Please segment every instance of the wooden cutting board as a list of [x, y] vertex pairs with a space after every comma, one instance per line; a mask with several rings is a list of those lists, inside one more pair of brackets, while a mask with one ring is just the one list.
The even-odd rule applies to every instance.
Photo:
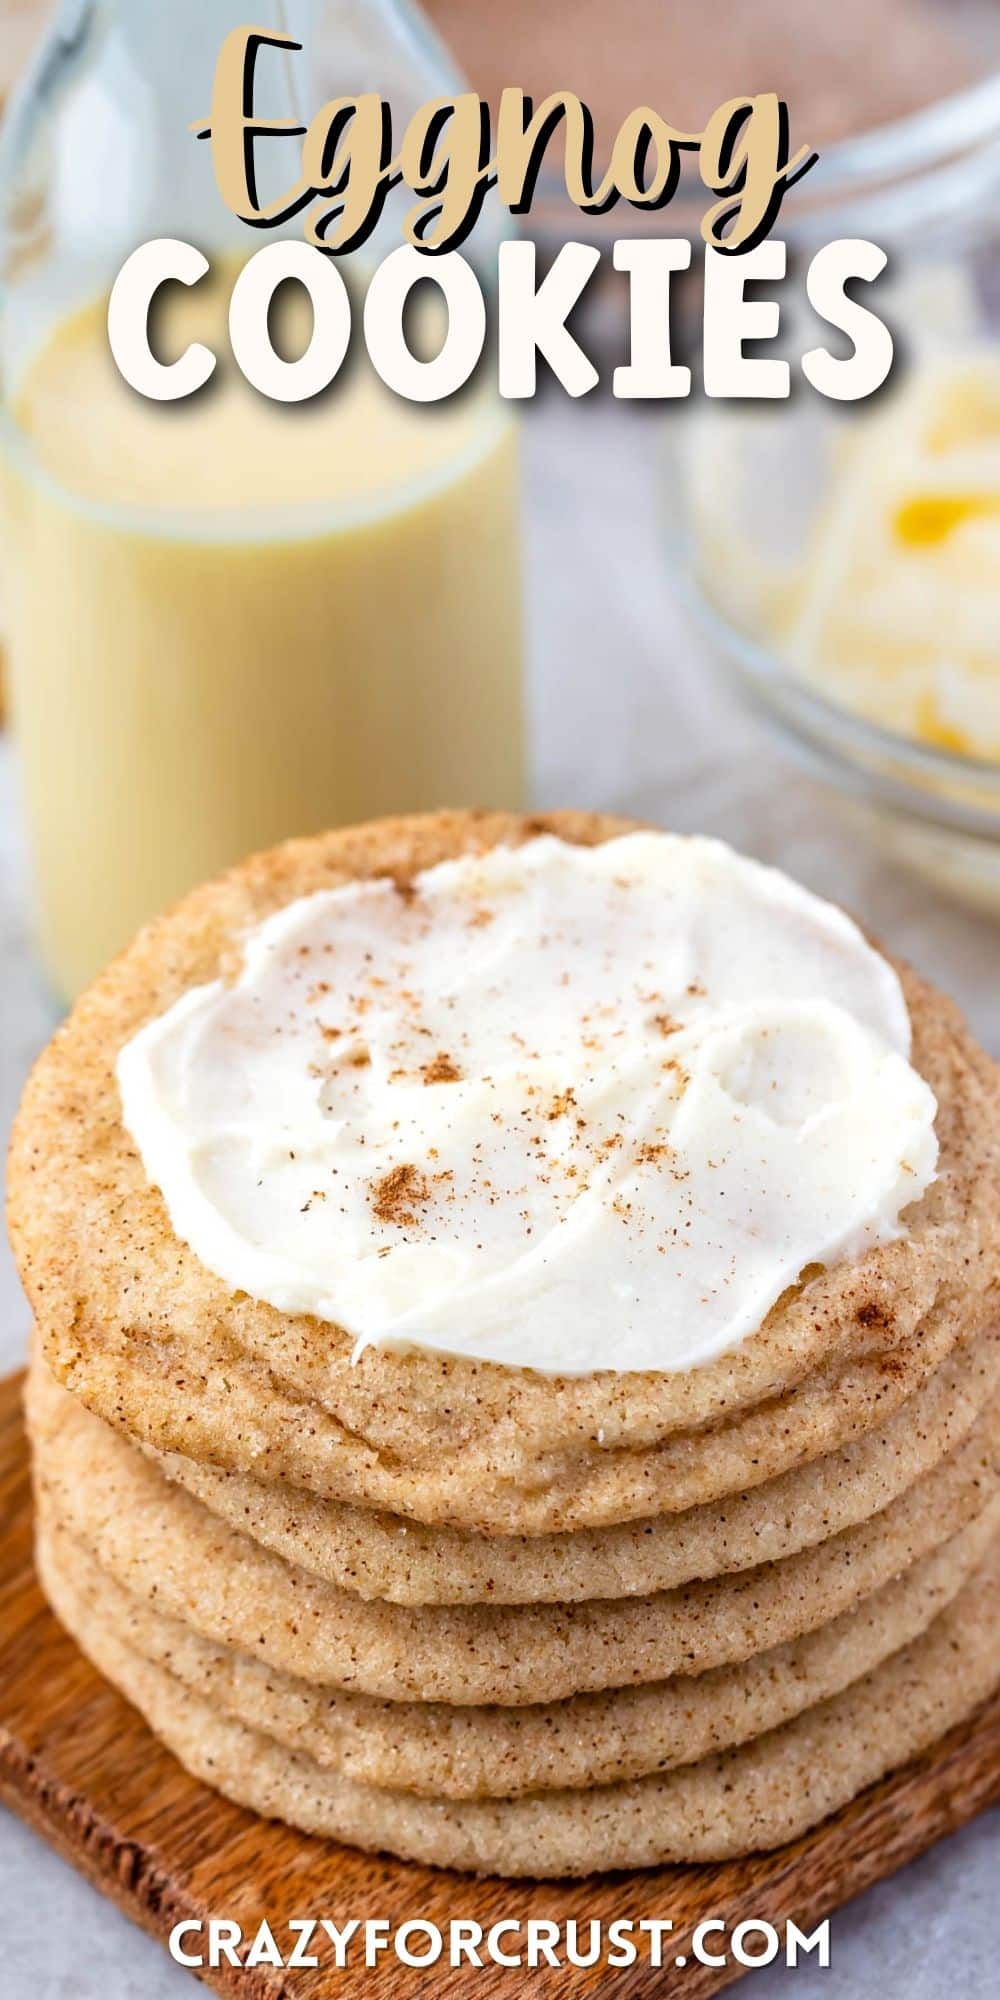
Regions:
[[289, 1917], [424, 1919], [442, 1926], [459, 1915], [488, 1926], [502, 1918], [672, 1918], [674, 1927], [662, 1972], [641, 1961], [630, 1970], [409, 1969], [385, 1955], [373, 1970], [334, 1971], [330, 1958], [316, 1970], [226, 1969], [201, 1975], [218, 1991], [251, 2000], [413, 2000], [431, 1989], [464, 2000], [518, 2000], [527, 1977], [533, 1992], [575, 2000], [597, 1993], [627, 2000], [656, 1995], [701, 2000], [740, 1975], [741, 1967], [707, 1968], [691, 1960], [692, 1928], [706, 1916], [724, 1916], [730, 1929], [747, 1916], [809, 1930], [840, 1905], [1000, 1798], [1000, 1697], [921, 1760], [872, 1789], [811, 1835], [775, 1853], [713, 1867], [669, 1868], [567, 1884], [487, 1882], [369, 1856], [259, 1820], [191, 1780], [127, 1704], [101, 1679], [52, 1617], [38, 1589], [32, 1565], [30, 1485], [21, 1410], [21, 1377], [0, 1381], [0, 1796], [136, 1922], [163, 1941], [179, 1919], [225, 1915], [252, 1937], [265, 1916], [280, 1939]]

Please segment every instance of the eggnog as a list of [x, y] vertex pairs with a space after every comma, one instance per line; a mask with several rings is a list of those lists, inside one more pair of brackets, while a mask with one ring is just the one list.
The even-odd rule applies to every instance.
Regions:
[[[186, 291], [169, 287], [153, 335], [167, 357], [204, 338], [221, 356], [208, 388], [185, 404], [157, 405], [137, 396], [119, 376], [108, 347], [104, 302], [97, 301], [55, 327], [24, 369], [13, 407], [16, 433], [7, 466], [8, 660], [45, 959], [60, 990], [69, 997], [162, 905], [249, 850], [339, 821], [446, 804], [518, 804], [522, 788], [521, 673], [516, 444], [510, 416], [484, 391], [429, 408], [397, 400], [360, 360], [323, 397], [291, 409], [257, 395], [228, 356], [225, 329], [231, 270]], [[294, 347], [302, 332], [289, 320], [282, 334]]]

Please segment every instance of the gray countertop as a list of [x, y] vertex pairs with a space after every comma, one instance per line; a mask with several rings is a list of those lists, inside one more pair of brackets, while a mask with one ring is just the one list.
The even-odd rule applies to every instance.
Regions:
[[[787, 761], [761, 723], [740, 713], [678, 615], [661, 546], [656, 489], [656, 423], [633, 409], [596, 404], [581, 412], [544, 395], [526, 418], [530, 619], [537, 802], [632, 812], [674, 827], [720, 834], [854, 909], [883, 940], [960, 998], [980, 1039], [1000, 1055], [1000, 925], [949, 903], [889, 861], [848, 825], [834, 799]], [[976, 2000], [996, 1991], [1000, 1815], [992, 1813], [836, 1915], [831, 1969], [762, 1970], [739, 1989], [755, 2000], [774, 2000], [793, 1986], [799, 2000], [854, 2000], [877, 1989], [882, 2000], [938, 2000], [948, 1987]], [[1, 1990], [13, 2000], [178, 2000], [195, 1990], [183, 1972], [20, 1824], [0, 1811], [0, 1915], [3, 1925]], [[31, 952], [9, 746], [0, 755], [0, 1117], [6, 1130], [29, 1064], [57, 1018]], [[0, 1368], [15, 1367], [24, 1354], [28, 1312], [5, 1248], [0, 1251]]]

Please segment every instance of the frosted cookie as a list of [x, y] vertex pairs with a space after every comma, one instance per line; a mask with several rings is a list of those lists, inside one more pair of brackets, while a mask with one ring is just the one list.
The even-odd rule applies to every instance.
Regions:
[[842, 1693], [746, 1746], [664, 1774], [588, 1791], [543, 1792], [522, 1799], [474, 1802], [434, 1801], [354, 1783], [229, 1718], [125, 1643], [82, 1601], [66, 1574], [48, 1567], [44, 1580], [59, 1615], [95, 1663], [137, 1707], [191, 1774], [259, 1813], [360, 1847], [472, 1872], [544, 1878], [686, 1861], [714, 1861], [781, 1844], [802, 1834], [886, 1773], [917, 1755], [965, 1718], [994, 1690], [1000, 1677], [1000, 1557], [995, 1549], [978, 1573], [924, 1635]]
[[296, 1679], [229, 1647], [215, 1644], [113, 1581], [79, 1542], [51, 1523], [41, 1534], [41, 1573], [65, 1577], [90, 1616], [143, 1657], [165, 1668], [214, 1708], [353, 1781], [432, 1797], [475, 1798], [621, 1782], [689, 1762], [749, 1740], [838, 1693], [919, 1635], [954, 1598], [984, 1557], [1000, 1525], [996, 1503], [967, 1528], [860, 1603], [816, 1631], [738, 1665], [642, 1686], [530, 1707], [460, 1707], [440, 1703], [386, 1702]]
[[[900, 1374], [908, 1394], [959, 1339], [987, 1325], [998, 1267], [996, 1074], [945, 1003], [909, 974], [902, 982], [837, 911], [711, 843], [684, 843], [573, 814], [544, 822], [443, 814], [353, 830], [277, 849], [190, 898], [140, 937], [84, 998], [37, 1067], [19, 1118], [11, 1174], [12, 1235], [50, 1364], [95, 1409], [153, 1445], [419, 1518], [502, 1532], [543, 1531], [639, 1517], [734, 1490], [832, 1449], [889, 1415]], [[259, 1055], [239, 1009], [259, 977], [264, 1022], [290, 1021], [290, 1065], [268, 1072], [297, 1144], [237, 1139], [242, 1111], [225, 1093]], [[160, 1191], [166, 1157], [149, 1103], [173, 1117], [183, 1097], [197, 1172]], [[178, 1098], [169, 1077], [180, 1017], [198, 1030], [192, 1089]], [[312, 1196], [358, 1249], [326, 1270]], [[782, 1192], [754, 1218], [718, 1176], [739, 1185], [752, 1158], [754, 1186]], [[539, 1288], [529, 1248], [509, 1256], [523, 1213], [556, 1275]], [[686, 1283], [731, 1265], [703, 1311], [686, 1310]], [[697, 1254], [670, 1258], [687, 1207]], [[678, 1459], [704, 1457], [711, 1470], [677, 1487]], [[827, 1176], [825, 1149], [865, 1167]], [[263, 1206], [247, 1161], [268, 1156]], [[334, 1125], [343, 1140], [344, 1180], [328, 1147]], [[213, 1036], [241, 1059], [212, 1067]], [[539, 1094], [522, 1133], [521, 1084]], [[571, 1000], [578, 969], [595, 1018]], [[295, 964], [301, 973], [290, 1014], [281, 1010]], [[488, 1228], [491, 1184], [509, 1190]], [[315, 1189], [300, 1181], [315, 1138]], [[622, 1165], [613, 1165], [615, 1126], [627, 1134]]]
[[748, 1658], [828, 1621], [951, 1537], [992, 1503], [1000, 1480], [997, 1432], [1000, 1410], [993, 1405], [956, 1450], [879, 1516], [783, 1561], [652, 1596], [569, 1605], [410, 1607], [362, 1600], [263, 1549], [167, 1481], [152, 1462], [39, 1372], [29, 1400], [36, 1488], [42, 1521], [52, 1518], [80, 1540], [117, 1581], [218, 1643], [233, 1645], [294, 1676], [396, 1700], [437, 1700], [472, 1705], [538, 1703], [615, 1685], [648, 1682]]

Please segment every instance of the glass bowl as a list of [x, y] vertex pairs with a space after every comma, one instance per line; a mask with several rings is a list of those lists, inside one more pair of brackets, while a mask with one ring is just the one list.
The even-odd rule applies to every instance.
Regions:
[[[968, 899], [1000, 912], [1000, 74], [891, 126], [836, 145], [786, 200], [775, 233], [789, 245], [789, 277], [780, 289], [762, 288], [782, 301], [784, 351], [792, 364], [792, 392], [784, 402], [707, 402], [697, 391], [663, 415], [668, 550], [677, 585], [729, 680], [773, 723], [783, 740], [860, 810], [891, 850]], [[797, 357], [819, 337], [835, 350], [837, 341], [804, 303], [803, 266], [819, 243], [850, 236], [866, 236], [885, 248], [890, 262], [866, 301], [893, 327], [897, 361], [882, 391], [854, 406], [826, 402], [802, 380]]]
[[689, 582], [681, 588], [686, 605], [729, 684], [767, 720], [799, 761], [839, 792], [846, 806], [892, 855], [932, 879], [939, 886], [994, 914], [1000, 914], [1000, 763], [926, 745], [877, 724], [815, 689], [718, 612], [705, 593]]

